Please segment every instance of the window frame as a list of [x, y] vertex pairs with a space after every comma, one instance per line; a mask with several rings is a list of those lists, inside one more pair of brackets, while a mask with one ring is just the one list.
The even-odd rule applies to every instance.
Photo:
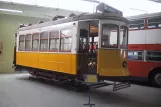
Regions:
[[[120, 49], [128, 49], [129, 36], [129, 28], [126, 26], [123, 25], [119, 27], [119, 45]], [[122, 48], [121, 45], [122, 45], [121, 42], [121, 27], [125, 27], [126, 29], [126, 36], [127, 34], [126, 43], [126, 48]]]
[[[32, 35], [33, 34], [29, 33], [25, 35], [25, 50], [23, 51], [32, 51]], [[30, 49], [26, 49], [26, 41], [30, 41], [30, 45], [31, 45]], [[26, 40], [26, 37], [30, 35], [30, 37], [31, 35], [30, 40]]]
[[[153, 56], [155, 55], [148, 55], [148, 52], [160, 52], [161, 54], [161, 51], [146, 51], [145, 60], [148, 62], [161, 62], [161, 59], [160, 61], [152, 60], [148, 60], [147, 56], [148, 57], [149, 56]], [[161, 55], [158, 56], [161, 57]], [[155, 57], [156, 57], [157, 56], [155, 56]]]
[[[40, 45], [40, 33], [38, 32], [34, 33], [32, 35], [32, 51], [39, 51]], [[37, 50], [34, 50], [33, 47], [33, 42], [34, 40], [38, 40], [38, 45]], [[33, 39], [33, 35], [36, 34], [38, 34], [38, 39]]]
[[[18, 51], [25, 51], [25, 34], [21, 34], [23, 35], [19, 35], [18, 40]], [[23, 40], [20, 41], [20, 36], [24, 36], [23, 43], [24, 41], [23, 45], [23, 49], [20, 49], [20, 42], [23, 42], [21, 41]]]
[[[146, 27], [145, 23], [146, 19], [139, 19], [137, 20], [131, 20], [129, 26], [129, 30], [142, 30], [146, 28]], [[132, 29], [130, 26], [132, 25], [138, 25], [138, 28], [136, 29]], [[139, 25], [143, 25], [143, 28], [139, 28]], [[143, 21], [143, 23], [138, 23], [142, 21]]]
[[[98, 50], [98, 46], [99, 36], [90, 36], [89, 39], [89, 51], [93, 50], [91, 51], [97, 51]], [[93, 45], [92, 42], [92, 37], [94, 41], [93, 40]]]
[[[48, 52], [49, 50], [49, 31], [43, 31], [44, 32], [40, 32], [39, 37], [39, 51], [42, 52]], [[41, 46], [41, 40], [47, 40], [48, 41], [47, 45], [47, 49], [45, 50], [43, 49], [42, 51]], [[41, 39], [41, 33], [45, 33], [46, 32], [47, 34], [47, 38], [43, 39], [42, 37]]]
[[[159, 25], [161, 25], [161, 20], [161, 17], [150, 17], [152, 18], [148, 18], [147, 21], [147, 29], [161, 29], [161, 26], [159, 28]], [[151, 28], [148, 27], [150, 23], [154, 23], [155, 18], [156, 19], [160, 19], [160, 21], [155, 21], [155, 23], [158, 23], [158, 26], [157, 28], [156, 26]], [[149, 23], [150, 20], [154, 20], [153, 21]], [[151, 24], [151, 26], [152, 26], [152, 25]], [[159, 22], [160, 22], [160, 23], [159, 23]]]
[[[60, 30], [52, 30], [50, 31], [49, 32], [49, 52], [59, 52], [60, 50]], [[50, 40], [54, 38], [51, 38], [50, 39], [51, 33], [52, 32], [54, 31], [55, 33], [57, 31], [58, 33], [58, 39], [57, 37], [58, 41], [58, 50], [50, 50], [50, 44], [51, 46]], [[56, 38], [56, 37], [55, 36], [55, 38]], [[56, 39], [54, 39], [54, 40], [55, 40]], [[56, 46], [56, 43], [55, 44]]]
[[[145, 57], [145, 53], [142, 49], [142, 51], [133, 50], [129, 50], [128, 53], [128, 60], [131, 61], [144, 61]], [[142, 55], [130, 55], [131, 56], [142, 56], [142, 59], [129, 59], [129, 51], [130, 52], [142, 52]]]
[[[119, 34], [120, 30], [120, 25], [115, 24], [111, 23], [104, 23], [103, 25], [102, 23], [101, 36], [100, 43], [100, 47], [103, 49], [119, 49], [119, 38], [120, 32]], [[102, 41], [103, 29], [104, 24], [105, 25], [116, 25], [117, 27], [117, 47], [102, 47]]]
[[[71, 52], [72, 50], [72, 42], [73, 32], [72, 34], [73, 30], [72, 27], [70, 27], [68, 28], [60, 29], [59, 34], [59, 52]], [[61, 38], [71, 38], [71, 43], [65, 43], [66, 44], [71, 44], [70, 50], [61, 50]], [[70, 28], [71, 32], [71, 36], [61, 37], [61, 31], [64, 30], [69, 30]], [[63, 44], [64, 44], [64, 43], [63, 43]]]

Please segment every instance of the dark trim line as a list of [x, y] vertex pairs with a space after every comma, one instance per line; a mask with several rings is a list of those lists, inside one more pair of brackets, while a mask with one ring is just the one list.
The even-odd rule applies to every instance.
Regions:
[[51, 74], [65, 75], [67, 75], [71, 77], [76, 77], [76, 75], [64, 73], [62, 72], [53, 71], [49, 70], [41, 69], [29, 67], [20, 65], [16, 65], [16, 69], [25, 69], [30, 71], [31, 70], [38, 72], [47, 72]]
[[118, 81], [128, 81], [129, 80], [129, 76], [110, 76], [112, 77], [108, 76], [99, 76], [100, 81], [101, 80], [105, 80]]
[[148, 82], [148, 77], [143, 77], [135, 76], [131, 76], [130, 75], [129, 80], [134, 81], [135, 81]]

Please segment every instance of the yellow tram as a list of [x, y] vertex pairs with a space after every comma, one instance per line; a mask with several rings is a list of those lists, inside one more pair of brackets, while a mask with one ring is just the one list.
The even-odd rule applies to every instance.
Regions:
[[[28, 70], [30, 74], [39, 77], [47, 78], [53, 80], [66, 80], [85, 81], [85, 76], [89, 74], [91, 78], [91, 82], [96, 79], [98, 83], [104, 80], [109, 79], [115, 81], [121, 81], [126, 79], [129, 75], [127, 65], [127, 61], [128, 53], [127, 55], [128, 37], [128, 20], [123, 17], [121, 12], [117, 10], [111, 12], [105, 10], [108, 5], [100, 4], [98, 7], [99, 12], [88, 14], [75, 15], [67, 18], [63, 18], [59, 16], [54, 18], [52, 21], [37, 24], [28, 26], [20, 27], [17, 31], [17, 33], [15, 59], [14, 63], [16, 67], [24, 68]], [[108, 10], [115, 10], [111, 7], [107, 7], [112, 9]]]

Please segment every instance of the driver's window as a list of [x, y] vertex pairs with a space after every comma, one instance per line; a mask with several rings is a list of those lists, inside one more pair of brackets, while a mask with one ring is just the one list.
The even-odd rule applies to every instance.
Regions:
[[119, 26], [118, 25], [110, 24], [103, 24], [102, 27], [102, 32], [101, 43], [101, 47], [104, 48], [118, 48], [118, 36]]

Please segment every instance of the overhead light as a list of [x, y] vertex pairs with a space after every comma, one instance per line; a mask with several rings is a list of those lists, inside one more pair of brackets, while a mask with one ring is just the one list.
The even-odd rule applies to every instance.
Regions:
[[19, 10], [6, 9], [1, 9], [0, 7], [0, 11], [12, 12], [19, 13], [23, 13], [23, 11]]

